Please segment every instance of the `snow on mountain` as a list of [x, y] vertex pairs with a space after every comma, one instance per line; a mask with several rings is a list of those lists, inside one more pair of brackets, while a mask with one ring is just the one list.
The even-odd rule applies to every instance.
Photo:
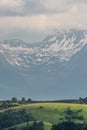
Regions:
[[25, 43], [24, 41], [18, 40], [9, 40], [1, 42], [0, 43], [0, 87], [1, 91], [0, 96], [3, 97], [11, 97], [14, 95], [18, 97], [23, 97], [21, 96], [30, 97], [28, 96], [42, 100], [40, 99], [48, 99], [69, 98], [74, 98], [83, 97], [87, 95], [87, 59], [86, 61], [87, 53], [87, 31], [81, 30], [71, 30], [67, 31], [63, 30], [65, 31], [59, 31], [52, 34], [45, 38], [42, 42], [36, 43]]
[[52, 35], [48, 37], [43, 41], [47, 43], [50, 45], [47, 50], [48, 53], [49, 51], [52, 55], [56, 55], [57, 53], [57, 57], [58, 55], [60, 61], [66, 61], [70, 60], [70, 58], [84, 47], [87, 43], [87, 32], [85, 31], [81, 31], [69, 30], [71, 31], [66, 32], [68, 31], [64, 31], [63, 33], [59, 32], [55, 34], [57, 35]]
[[20, 40], [15, 40], [17, 39], [11, 40], [6, 40], [2, 43], [0, 43], [0, 51], [6, 59], [8, 63], [17, 67], [29, 68], [34, 65], [39, 65], [43, 64], [45, 65], [54, 64], [58, 62], [68, 62], [72, 57], [74, 55], [82, 49], [87, 43], [87, 31], [81, 30], [71, 30], [67, 31], [59, 31], [55, 33], [52, 35], [50, 35], [41, 42], [39, 43], [25, 43], [24, 41]]

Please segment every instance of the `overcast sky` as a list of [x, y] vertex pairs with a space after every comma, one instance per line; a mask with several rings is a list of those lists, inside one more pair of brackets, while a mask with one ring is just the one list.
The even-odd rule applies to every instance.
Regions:
[[19, 39], [32, 42], [33, 41], [39, 41], [43, 40], [45, 36], [46, 36], [52, 32], [56, 29], [63, 29], [72, 28], [83, 29], [87, 29], [87, 0], [0, 0], [0, 40], [16, 38]]

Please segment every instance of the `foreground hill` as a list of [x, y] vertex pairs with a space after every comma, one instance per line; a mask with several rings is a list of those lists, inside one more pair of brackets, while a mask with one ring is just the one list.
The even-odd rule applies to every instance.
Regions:
[[[65, 112], [66, 109], [69, 108], [73, 110], [82, 110], [81, 113], [81, 114], [84, 118], [85, 119], [81, 121], [77, 120], [75, 121], [78, 122], [83, 123], [84, 121], [87, 122], [87, 105], [78, 104], [74, 104], [58, 103], [33, 103], [35, 104], [20, 105], [22, 106], [14, 107], [9, 109], [1, 110], [0, 112], [3, 113], [9, 110], [12, 111], [16, 111], [16, 112], [20, 110], [25, 110], [27, 114], [28, 114], [32, 113], [31, 114], [34, 118], [34, 120], [39, 121], [45, 122], [45, 130], [46, 130], [50, 129], [52, 123], [53, 124], [58, 123], [64, 120]], [[24, 126], [25, 124], [26, 126], [26, 123], [21, 123], [23, 124], [17, 125], [18, 128], [19, 126], [19, 128]]]

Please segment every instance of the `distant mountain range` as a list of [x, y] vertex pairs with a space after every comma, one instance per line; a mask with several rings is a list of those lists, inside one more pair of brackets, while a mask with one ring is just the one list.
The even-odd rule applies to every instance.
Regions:
[[87, 86], [87, 55], [87, 31], [85, 30], [77, 30], [71, 29], [73, 30], [64, 30], [58, 31], [55, 33], [45, 38], [42, 42], [36, 43], [25, 43], [24, 41], [15, 39], [10, 40], [6, 40], [2, 42], [0, 42], [0, 92], [1, 98], [8, 98], [14, 96], [20, 97], [23, 96], [27, 97], [31, 97], [35, 99], [39, 99], [43, 100], [48, 99], [56, 99], [73, 98], [77, 98], [80, 96], [86, 96]]

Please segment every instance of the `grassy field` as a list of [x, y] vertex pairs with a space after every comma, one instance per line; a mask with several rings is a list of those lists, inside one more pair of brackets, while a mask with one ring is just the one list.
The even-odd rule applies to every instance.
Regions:
[[37, 120], [40, 121], [44, 121], [52, 123], [57, 123], [61, 120], [59, 119], [64, 117], [64, 111], [69, 107], [73, 110], [77, 110], [82, 109], [82, 113], [81, 113], [84, 117], [87, 122], [87, 105], [79, 104], [72, 104], [58, 103], [35, 103], [37, 104], [32, 104], [24, 105], [17, 107], [14, 108], [17, 109], [26, 109], [27, 113], [32, 113], [33, 117]]
[[[9, 109], [16, 109], [14, 110], [24, 109], [28, 112], [26, 113], [32, 113], [33, 116], [35, 120], [40, 121], [46, 122], [44, 123], [45, 125], [45, 130], [50, 130], [51, 124], [54, 124], [60, 122], [62, 118], [63, 120], [64, 116], [64, 111], [69, 107], [73, 110], [77, 110], [82, 109], [81, 115], [84, 116], [85, 122], [87, 122], [87, 105], [79, 104], [74, 104], [58, 103], [34, 103], [36, 104], [32, 104], [22, 105], [17, 107], [11, 108]], [[21, 126], [25, 124], [24, 122], [24, 124], [20, 124], [19, 126]], [[0, 111], [2, 112], [6, 111], [4, 110], [5, 111]]]

